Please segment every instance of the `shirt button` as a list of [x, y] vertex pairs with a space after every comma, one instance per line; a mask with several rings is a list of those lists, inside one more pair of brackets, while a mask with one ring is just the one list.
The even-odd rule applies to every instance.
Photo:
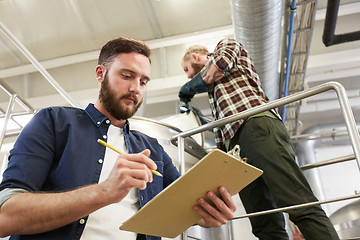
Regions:
[[101, 122], [99, 121], [97, 123], [99, 126]]
[[103, 139], [107, 139], [107, 136], [105, 135], [103, 135]]
[[145, 200], [144, 199], [144, 196], [142, 194], [140, 197], [141, 201]]
[[102, 161], [104, 160], [100, 159], [99, 158], [98, 163], [102, 164], [104, 162]]
[[81, 225], [85, 223], [85, 220], [84, 219], [80, 219], [79, 222]]
[[106, 123], [109, 124], [110, 122], [110, 120], [106, 120]]

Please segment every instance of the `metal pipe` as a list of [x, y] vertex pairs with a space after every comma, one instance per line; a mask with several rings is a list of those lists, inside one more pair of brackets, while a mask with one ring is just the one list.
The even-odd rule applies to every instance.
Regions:
[[[324, 191], [325, 190], [323, 181], [318, 167], [329, 164], [333, 164], [330, 162], [321, 162], [317, 161], [317, 157], [316, 153], [315, 148], [323, 146], [327, 146], [335, 144], [346, 144], [350, 143], [349, 135], [345, 127], [345, 124], [333, 124], [317, 124], [305, 130], [303, 136], [308, 136], [302, 140], [304, 141], [298, 141], [294, 144], [297, 154], [297, 162], [299, 166], [306, 166], [306, 168], [299, 167], [303, 170], [308, 170], [303, 172], [309, 183], [313, 188], [314, 194], [320, 199], [326, 199], [326, 195]], [[343, 134], [340, 137], [339, 131], [335, 131], [335, 129], [339, 129], [344, 130]], [[327, 212], [331, 211], [327, 205], [322, 208]]]
[[184, 138], [183, 138], [179, 136], [178, 139], [179, 144], [178, 149], [178, 153], [179, 171], [182, 176], [183, 175], [185, 174], [185, 168], [184, 151]]
[[341, 157], [328, 160], [315, 163], [311, 164], [308, 164], [300, 166], [301, 171], [302, 170], [306, 170], [323, 166], [331, 165], [332, 164], [344, 162], [356, 159], [355, 155], [354, 154], [350, 154], [352, 155], [349, 155]]
[[251, 217], [268, 214], [278, 212], [285, 212], [289, 210], [301, 208], [306, 207], [323, 204], [341, 201], [346, 200], [348, 200], [356, 198], [360, 198], [360, 196], [358, 193], [357, 195], [353, 195], [345, 197], [331, 199], [329, 200], [312, 202], [308, 203], [300, 204], [287, 207], [278, 208], [269, 210], [263, 211], [247, 214], [242, 215], [238, 217], [234, 217], [232, 220], [240, 219], [242, 218]]
[[[16, 97], [16, 102], [29, 113], [35, 112], [34, 111], [34, 109], [24, 100], [19, 96]], [[4, 92], [10, 96], [14, 94], [17, 94], [6, 84], [1, 79], [0, 81], [0, 87]]]
[[343, 113], [345, 121], [349, 134], [352, 145], [357, 162], [359, 170], [360, 170], [360, 138], [359, 134], [353, 113], [352, 112], [350, 104], [348, 99], [347, 96], [345, 88], [339, 83], [335, 84], [333, 84], [334, 90], [336, 91], [339, 101], [340, 107]]
[[6, 132], [4, 137], [6, 138], [9, 137], [13, 137], [17, 136], [21, 133], [22, 129], [17, 129], [19, 130], [11, 130], [7, 132]]
[[[288, 95], [288, 87], [290, 71], [291, 54], [292, 42], [293, 32], [294, 20], [296, 9], [296, 0], [292, 0], [292, 5], [291, 3], [290, 9], [291, 13], [290, 14], [290, 21], [289, 32], [288, 43], [287, 54], [286, 65], [285, 80], [284, 91], [283, 95], [284, 97]], [[283, 106], [282, 115], [282, 121], [285, 122], [286, 112], [286, 105]]]
[[39, 62], [13, 34], [7, 28], [0, 20], [0, 28], [2, 31], [8, 38], [24, 55], [34, 66], [48, 81], [60, 94], [61, 95], [73, 106], [79, 106], [66, 92], [57, 82], [48, 72]]
[[[33, 113], [37, 112], [35, 110], [32, 112], [21, 112], [11, 113], [11, 117], [21, 116], [28, 115], [32, 113]], [[6, 115], [4, 114], [0, 114], [0, 118], [4, 117]], [[18, 96], [17, 97], [18, 99]]]
[[341, 130], [343, 129], [337, 130], [334, 129], [330, 131], [324, 131], [317, 133], [301, 134], [293, 136], [291, 136], [291, 139], [293, 143], [302, 141], [315, 140], [319, 139], [330, 138], [335, 139], [336, 137], [340, 137], [347, 136], [348, 134], [346, 129]]
[[301, 91], [293, 94], [270, 102], [244, 111], [240, 113], [218, 120], [208, 123], [197, 128], [192, 129], [188, 130], [176, 135], [171, 138], [171, 142], [176, 145], [175, 142], [180, 137], [188, 137], [195, 134], [221, 126], [234, 121], [248, 117], [252, 115], [260, 113], [277, 107], [286, 104], [318, 94], [332, 89], [336, 91], [340, 105], [342, 111], [344, 116], [346, 125], [349, 133], [352, 145], [357, 161], [359, 169], [360, 171], [360, 137], [356, 125], [355, 121], [349, 102], [347, 98], [345, 89], [340, 83], [336, 82], [329, 82], [316, 86], [307, 90]]
[[[184, 175], [185, 173], [185, 159], [184, 155], [185, 149], [184, 143], [185, 145], [185, 139], [179, 136], [178, 139], [178, 144], [179, 142], [178, 149], [178, 155], [179, 171], [181, 175]], [[181, 232], [180, 239], [182, 240], [186, 240], [188, 236], [188, 232], [186, 229], [182, 234]]]
[[6, 112], [4, 120], [3, 129], [2, 127], [0, 138], [0, 147], [1, 147], [5, 136], [7, 125], [11, 115], [11, 111], [13, 107], [15, 100], [17, 96], [16, 94], [12, 95], [11, 95], [8, 106]]
[[336, 26], [340, 4], [340, 0], [328, 0], [324, 27], [322, 40], [326, 47], [337, 44], [346, 43], [346, 42], [355, 41], [360, 39], [360, 31], [356, 31], [342, 34], [335, 34]]
[[[294, 146], [296, 150], [297, 162], [299, 166], [309, 164], [316, 164], [316, 155], [314, 149], [315, 141], [307, 141], [300, 144], [294, 145]], [[319, 169], [313, 169], [303, 173], [307, 180], [309, 184], [313, 187], [313, 191], [314, 195], [318, 197], [318, 199], [325, 199], [326, 197], [323, 186], [322, 178], [321, 180]]]

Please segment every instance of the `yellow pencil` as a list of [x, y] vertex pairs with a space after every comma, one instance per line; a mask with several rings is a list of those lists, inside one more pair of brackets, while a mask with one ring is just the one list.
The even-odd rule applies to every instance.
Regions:
[[[122, 154], [122, 152], [108, 144], [102, 140], [100, 139], [99, 139], [96, 141], [103, 145], [107, 147], [120, 154]], [[155, 175], [162, 176], [161, 173], [158, 172], [158, 171], [150, 169]]]

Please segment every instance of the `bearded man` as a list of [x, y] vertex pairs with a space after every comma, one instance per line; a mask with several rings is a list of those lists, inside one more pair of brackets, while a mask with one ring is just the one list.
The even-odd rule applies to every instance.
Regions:
[[[144, 42], [121, 37], [110, 41], [102, 47], [94, 74], [101, 86], [96, 103], [88, 105], [86, 109], [70, 107], [51, 107], [40, 110], [22, 131], [10, 153], [8, 167], [5, 171], [0, 186], [0, 237], [11, 235], [10, 239], [82, 239], [87, 240], [130, 239], [160, 239], [160, 237], [143, 235], [119, 230], [119, 225], [137, 211], [161, 191], [179, 177], [179, 173], [166, 153], [157, 140], [137, 131], [130, 130], [128, 118], [132, 117], [140, 106], [150, 78], [150, 49]], [[231, 196], [224, 187], [220, 187], [220, 197], [210, 191], [207, 196], [209, 201], [202, 197], [193, 209], [202, 217], [197, 224], [206, 227], [215, 227], [224, 224], [231, 219], [236, 208]], [[120, 155], [98, 143], [98, 138], [122, 151]], [[156, 170], [163, 176], [153, 175], [151, 170]]]

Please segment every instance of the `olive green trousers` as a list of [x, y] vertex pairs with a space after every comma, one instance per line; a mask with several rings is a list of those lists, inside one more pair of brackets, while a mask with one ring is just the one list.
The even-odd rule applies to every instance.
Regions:
[[[287, 130], [284, 125], [279, 119], [267, 116], [258, 116], [247, 120], [230, 141], [230, 149], [237, 144], [240, 145], [241, 151], [240, 153], [241, 157], [246, 157], [249, 164], [263, 170], [263, 175], [250, 184], [239, 193], [241, 199], [245, 209], [249, 213], [255, 212], [304, 203], [318, 201], [314, 195], [306, 179], [302, 173], [295, 160], [295, 153], [288, 134]], [[287, 212], [291, 221], [297, 225], [306, 240], [331, 240], [339, 238], [332, 224], [319, 204], [311, 207], [294, 209]], [[285, 223], [283, 213], [273, 213], [250, 218], [253, 234], [261, 240], [270, 240], [289, 239], [285, 229]]]

